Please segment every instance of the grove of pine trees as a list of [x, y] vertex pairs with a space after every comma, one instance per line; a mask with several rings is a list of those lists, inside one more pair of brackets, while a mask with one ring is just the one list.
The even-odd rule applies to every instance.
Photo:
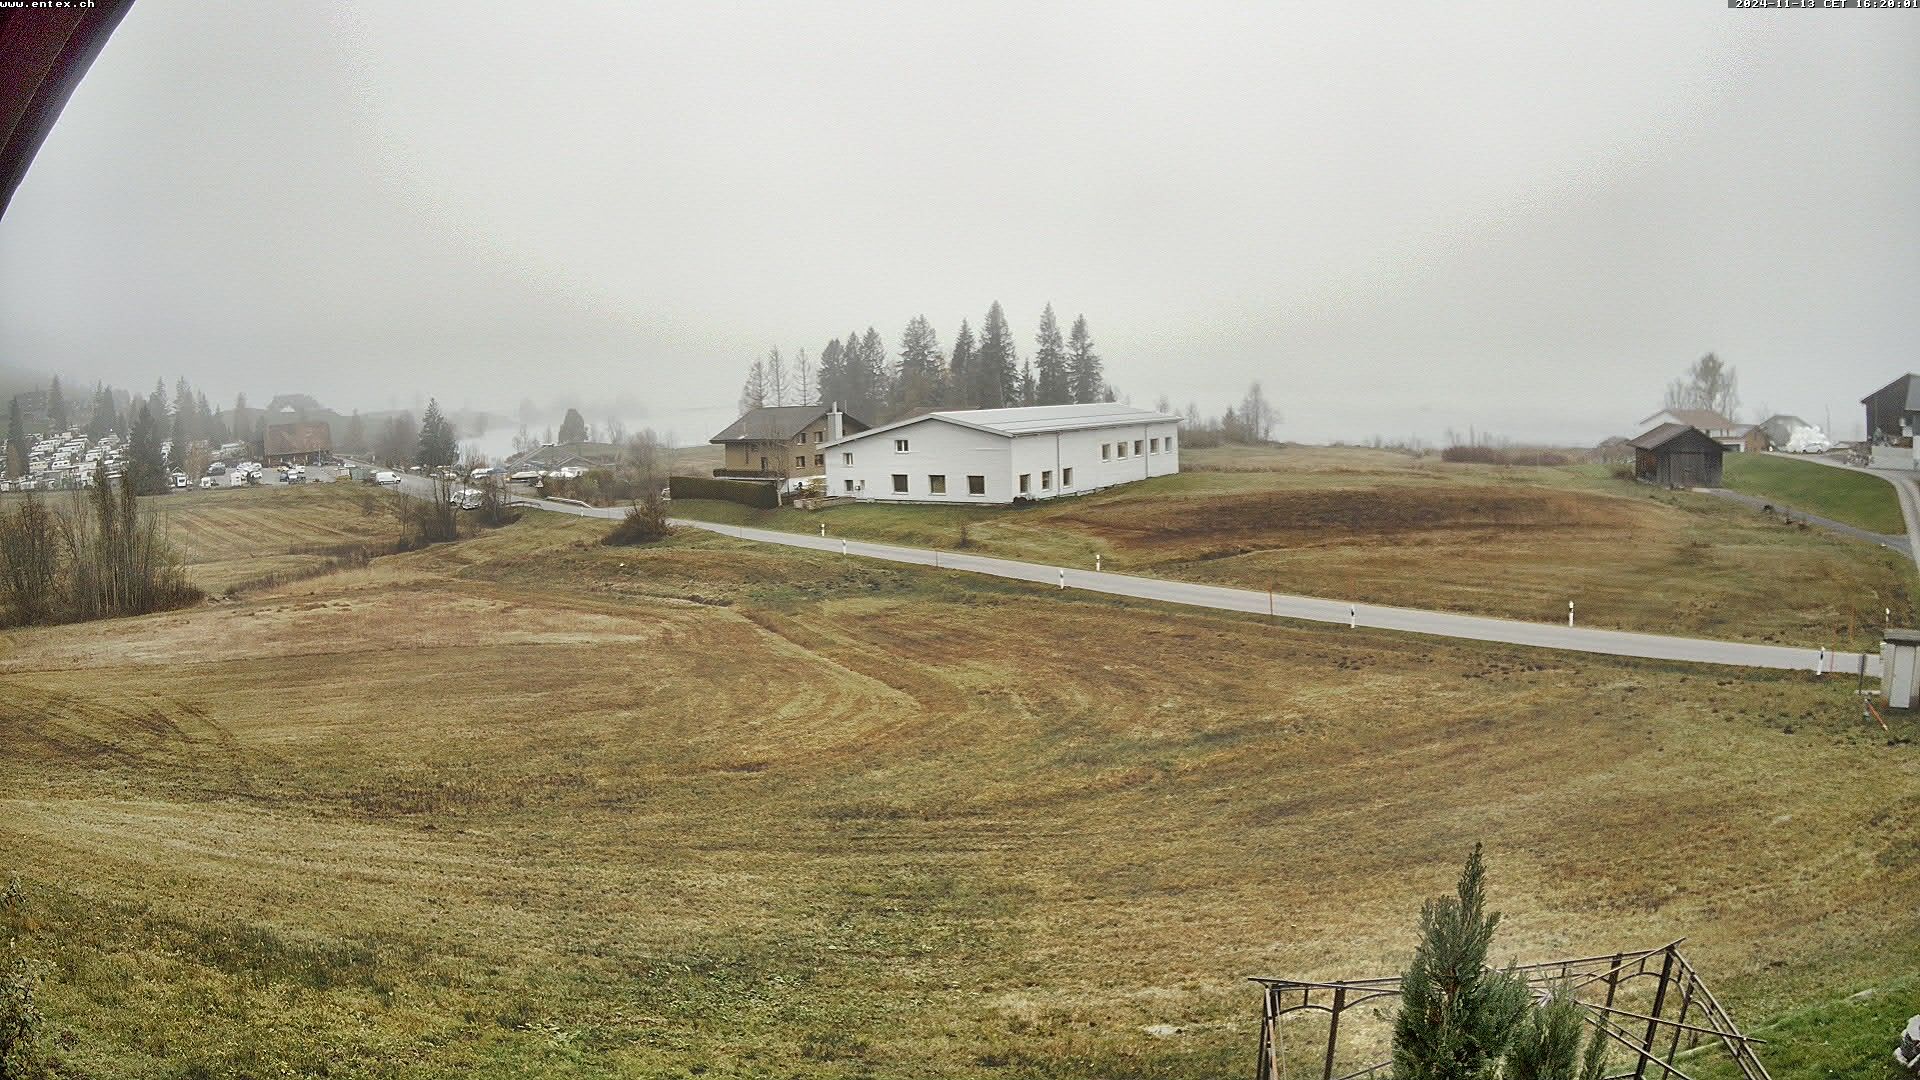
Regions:
[[942, 350], [937, 331], [923, 314], [909, 320], [892, 352], [874, 326], [828, 341], [814, 362], [802, 348], [789, 363], [777, 348], [750, 363], [737, 403], [741, 412], [763, 406], [836, 404], [868, 423], [884, 423], [915, 411], [1114, 401], [1115, 393], [1107, 382], [1084, 315], [1078, 316], [1065, 337], [1050, 303], [1042, 315], [1031, 360], [1023, 363], [1012, 328], [999, 302], [991, 304], [978, 333], [963, 319], [949, 353]]

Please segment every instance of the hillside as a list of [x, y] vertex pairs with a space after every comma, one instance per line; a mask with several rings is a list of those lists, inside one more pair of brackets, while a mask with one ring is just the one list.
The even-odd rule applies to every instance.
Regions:
[[[0, 671], [0, 868], [20, 873], [29, 902], [10, 928], [24, 951], [52, 962], [41, 1003], [94, 1075], [735, 1076], [1217, 1077], [1244, 1073], [1254, 1046], [1252, 973], [1389, 974], [1405, 961], [1420, 900], [1446, 886], [1474, 838], [1489, 844], [1506, 951], [1527, 957], [1689, 938], [1689, 952], [1748, 1025], [1899, 976], [1920, 940], [1911, 752], [1861, 724], [1847, 681], [1611, 661], [1159, 608], [689, 535], [653, 549], [603, 549], [594, 523], [536, 514], [503, 531], [187, 612], [7, 635]], [[347, 505], [315, 538], [359, 529]]]

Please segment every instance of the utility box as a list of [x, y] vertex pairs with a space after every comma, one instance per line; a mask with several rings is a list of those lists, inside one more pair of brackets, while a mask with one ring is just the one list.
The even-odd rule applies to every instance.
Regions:
[[1883, 696], [1889, 708], [1911, 709], [1915, 706], [1917, 676], [1920, 676], [1920, 631], [1888, 628], [1883, 634], [1881, 679]]

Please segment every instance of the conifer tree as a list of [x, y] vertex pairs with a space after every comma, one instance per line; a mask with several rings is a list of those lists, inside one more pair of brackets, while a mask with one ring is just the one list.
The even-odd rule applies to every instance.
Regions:
[[1428, 900], [1421, 913], [1421, 940], [1411, 965], [1401, 979], [1401, 997], [1392, 1043], [1392, 1080], [1494, 1080], [1501, 1063], [1530, 1002], [1525, 982], [1512, 972], [1487, 968], [1490, 945], [1501, 916], [1485, 911], [1484, 870], [1481, 845], [1475, 843], [1453, 896]]
[[822, 351], [817, 378], [819, 399], [822, 404], [844, 409], [848, 399], [845, 352], [844, 346], [839, 339], [833, 339]]
[[975, 340], [968, 322], [964, 319], [955, 338], [955, 343], [948, 367], [946, 405], [958, 408], [975, 408], [973, 397], [977, 375], [977, 364]]
[[1071, 402], [1088, 403], [1101, 401], [1104, 384], [1101, 358], [1097, 355], [1084, 315], [1078, 315], [1070, 332], [1066, 362], [1066, 374]]
[[975, 391], [980, 408], [996, 408], [1016, 404], [1020, 391], [1020, 372], [1016, 346], [1000, 302], [994, 301], [983, 324], [976, 358]]
[[59, 378], [55, 375], [50, 382], [47, 403], [47, 412], [51, 430], [56, 432], [69, 430], [68, 408], [64, 396]]
[[[747, 376], [743, 383], [737, 403], [738, 410], [742, 415], [751, 410], [763, 407], [769, 403], [767, 397], [767, 379], [764, 361], [756, 358], [749, 367]], [[563, 442], [565, 429], [563, 424]]]
[[345, 448], [355, 452], [365, 452], [367, 448], [367, 437], [364, 422], [356, 408], [351, 415], [348, 422], [345, 438]]
[[1053, 308], [1050, 303], [1044, 308], [1037, 337], [1033, 364], [1036, 387], [1034, 403], [1044, 405], [1068, 404], [1075, 400], [1070, 383], [1066, 350]]
[[130, 430], [126, 479], [136, 494], [157, 494], [166, 490], [165, 461], [162, 453], [159, 423], [155, 417], [149, 400], [134, 404], [134, 419]]
[[1032, 362], [1028, 361], [1022, 366], [1019, 396], [1019, 405], [1028, 406], [1038, 404], [1037, 396], [1038, 390]]
[[430, 398], [419, 428], [418, 446], [415, 457], [417, 463], [432, 469], [454, 465], [458, 459], [457, 434], [451, 422], [447, 420], [437, 405], [437, 399]]
[[916, 315], [908, 324], [902, 336], [893, 411], [902, 414], [937, 404], [941, 396], [942, 364], [936, 333], [924, 315]]
[[27, 469], [28, 449], [23, 415], [17, 394], [10, 399], [7, 431], [5, 468], [8, 478], [15, 478], [25, 475]]
[[558, 437], [559, 444], [567, 444], [585, 441], [588, 437], [588, 429], [583, 417], [576, 408], [569, 408], [566, 412], [559, 430]]
[[1604, 1067], [1607, 1036], [1596, 1029], [1591, 1033], [1583, 1056], [1581, 1042], [1585, 1023], [1568, 985], [1563, 982], [1555, 987], [1547, 1000], [1531, 1009], [1526, 1021], [1520, 1025], [1506, 1054], [1503, 1080], [1599, 1080]]
[[91, 410], [86, 431], [90, 439], [97, 441], [103, 438], [118, 427], [117, 419], [115, 415], [114, 400], [111, 388], [103, 384], [98, 384], [92, 397]]

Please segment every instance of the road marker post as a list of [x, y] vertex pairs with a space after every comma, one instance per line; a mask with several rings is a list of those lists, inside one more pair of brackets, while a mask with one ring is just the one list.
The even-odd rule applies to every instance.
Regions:
[[848, 542], [843, 538], [842, 545], [842, 552], [843, 556], [848, 554]]
[[1357, 606], [1349, 604], [1349, 625], [1350, 629], [1357, 629]]
[[1066, 586], [1066, 574], [1064, 568], [1059, 568], [1059, 589], [1064, 590]]
[[1096, 572], [1100, 572], [1102, 567], [1102, 556], [1096, 552]]
[[825, 523], [821, 521], [819, 528], [820, 536], [824, 538], [826, 534]]
[[1574, 601], [1568, 600], [1568, 627], [1571, 628], [1574, 626]]

